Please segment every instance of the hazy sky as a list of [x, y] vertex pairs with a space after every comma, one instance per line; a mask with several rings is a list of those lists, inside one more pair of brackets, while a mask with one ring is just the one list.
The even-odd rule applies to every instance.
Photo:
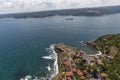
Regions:
[[106, 6], [120, 5], [120, 0], [0, 0], [0, 14], [7, 13], [23, 12], [32, 11], [41, 11], [46, 10], [61, 9], [76, 8], [91, 7]]

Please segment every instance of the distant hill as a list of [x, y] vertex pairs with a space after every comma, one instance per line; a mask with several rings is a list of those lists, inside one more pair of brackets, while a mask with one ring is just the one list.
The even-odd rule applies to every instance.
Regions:
[[0, 18], [42, 18], [52, 16], [58, 15], [61, 16], [70, 16], [68, 15], [77, 16], [102, 16], [111, 14], [120, 13], [120, 6], [109, 6], [107, 7], [103, 7], [89, 8], [74, 9], [68, 9], [58, 10], [54, 10], [44, 11], [36, 12], [22, 13], [7, 14], [2, 14], [1, 13]]

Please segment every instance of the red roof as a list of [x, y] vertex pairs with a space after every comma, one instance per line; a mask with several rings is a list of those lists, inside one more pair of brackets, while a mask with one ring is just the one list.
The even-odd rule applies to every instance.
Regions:
[[72, 72], [76, 72], [76, 68], [74, 66], [72, 69]]
[[85, 70], [81, 71], [86, 74], [89, 73]]
[[74, 61], [76, 64], [79, 63], [80, 59], [74, 59]]
[[83, 76], [83, 74], [78, 68], [77, 73], [79, 76]]
[[79, 50], [77, 53], [77, 56], [81, 56], [81, 54]]
[[70, 61], [64, 61], [63, 64], [67, 66], [70, 66]]
[[103, 73], [101, 73], [101, 77], [107, 77], [107, 74]]
[[65, 72], [65, 74], [68, 78], [69, 77], [73, 76], [73, 73], [71, 72]]
[[90, 61], [93, 62], [95, 61], [95, 58], [91, 57], [90, 56]]
[[67, 80], [72, 80], [71, 77], [68, 77]]
[[102, 61], [98, 61], [99, 66], [100, 65], [103, 65], [103, 62]]
[[64, 77], [62, 80], [66, 80]]
[[81, 76], [81, 79], [85, 79], [85, 76]]

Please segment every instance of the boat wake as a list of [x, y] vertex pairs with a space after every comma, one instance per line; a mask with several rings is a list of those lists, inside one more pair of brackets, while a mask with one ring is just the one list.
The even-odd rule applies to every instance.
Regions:
[[[46, 48], [46, 50], [50, 54], [49, 56], [44, 56], [41, 58], [48, 59], [48, 60], [53, 60], [55, 62], [53, 63], [52, 67], [48, 64], [48, 66], [46, 67], [49, 72], [49, 74], [48, 73], [46, 77], [40, 77], [40, 78], [36, 77], [35, 75], [34, 77], [30, 76], [29, 75], [25, 76], [25, 77], [19, 80], [52, 80], [53, 77], [55, 77], [58, 73], [59, 72], [59, 69], [58, 69], [58, 56], [57, 53], [55, 52], [54, 47], [55, 44], [53, 44], [50, 46], [50, 48]], [[48, 76], [49, 75], [49, 76]]]

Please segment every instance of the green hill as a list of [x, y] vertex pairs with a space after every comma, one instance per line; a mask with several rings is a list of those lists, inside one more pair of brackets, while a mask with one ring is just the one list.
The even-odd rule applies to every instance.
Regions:
[[101, 72], [104, 72], [108, 74], [108, 78], [105, 80], [120, 80], [120, 34], [108, 34], [110, 35], [106, 35], [101, 37], [94, 41], [94, 43], [93, 47], [98, 50], [102, 51], [104, 54], [105, 55], [109, 56], [113, 56], [113, 59], [109, 59], [105, 58], [103, 59], [104, 65], [105, 66], [101, 67]]

